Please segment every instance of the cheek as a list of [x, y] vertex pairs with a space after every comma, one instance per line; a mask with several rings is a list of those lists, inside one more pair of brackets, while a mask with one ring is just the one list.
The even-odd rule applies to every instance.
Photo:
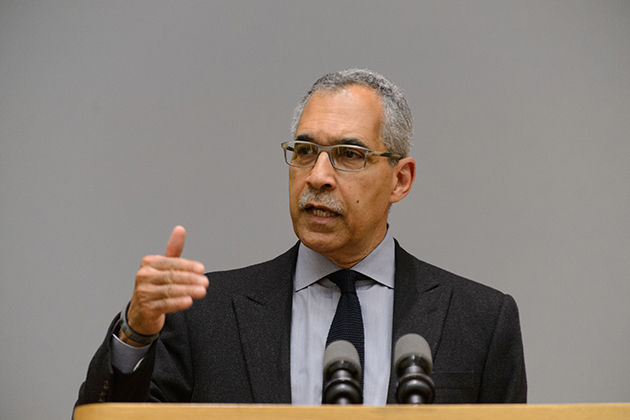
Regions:
[[349, 201], [349, 206], [355, 210], [357, 214], [360, 214], [363, 219], [368, 220], [366, 219], [380, 218], [389, 205], [389, 193], [382, 179], [373, 179], [372, 182], [368, 182], [362, 185], [353, 192]]
[[289, 182], [289, 199], [290, 209], [292, 212], [296, 210], [299, 202], [299, 198], [303, 190], [303, 182], [301, 185], [299, 178], [294, 175], [295, 174], [290, 173]]
[[303, 184], [305, 179], [307, 175], [303, 169], [299, 168], [289, 167], [289, 185]]
[[290, 170], [289, 177], [289, 192], [292, 200], [293, 191], [295, 190], [297, 182], [295, 175], [292, 170], [291, 172]]

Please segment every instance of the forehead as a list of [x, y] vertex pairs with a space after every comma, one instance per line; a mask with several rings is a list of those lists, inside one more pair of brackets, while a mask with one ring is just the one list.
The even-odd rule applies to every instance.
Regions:
[[382, 145], [380, 138], [380, 129], [382, 117], [382, 109], [381, 100], [373, 90], [363, 86], [352, 85], [335, 91], [317, 91], [309, 99], [305, 106], [296, 131], [296, 136], [309, 137], [318, 144], [331, 144], [338, 143], [344, 139], [357, 139], [369, 147], [375, 149]]

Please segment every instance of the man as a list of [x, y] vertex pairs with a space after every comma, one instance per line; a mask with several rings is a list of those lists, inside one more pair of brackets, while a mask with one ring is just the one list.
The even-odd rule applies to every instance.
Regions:
[[272, 261], [236, 270], [205, 274], [201, 263], [180, 258], [186, 234], [182, 227], [174, 228], [165, 255], [144, 257], [129, 305], [110, 327], [106, 338], [94, 357], [76, 404], [100, 401], [139, 401], [320, 404], [322, 392], [322, 361], [328, 335], [336, 321], [337, 302], [351, 297], [337, 286], [336, 271], [349, 268], [360, 277], [354, 284], [362, 323], [359, 347], [364, 374], [364, 403], [372, 406], [395, 402], [396, 373], [391, 371], [392, 345], [405, 333], [419, 333], [430, 343], [433, 356], [437, 403], [526, 402], [526, 381], [518, 312], [513, 298], [422, 262], [405, 252], [394, 239], [387, 223], [388, 208], [408, 195], [415, 177], [415, 161], [408, 156], [412, 131], [411, 113], [399, 89], [377, 72], [353, 69], [327, 75], [316, 82], [295, 110], [293, 126], [294, 141], [282, 144], [289, 167], [290, 213], [299, 244]]

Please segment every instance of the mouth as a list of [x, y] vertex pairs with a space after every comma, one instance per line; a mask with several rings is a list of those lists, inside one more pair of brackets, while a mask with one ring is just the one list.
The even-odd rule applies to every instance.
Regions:
[[326, 220], [330, 221], [344, 214], [344, 207], [340, 201], [334, 197], [332, 193], [327, 191], [319, 191], [312, 188], [309, 188], [300, 195], [298, 205], [301, 210], [312, 217], [319, 219], [320, 223]]
[[303, 208], [306, 212], [317, 217], [327, 218], [331, 218], [339, 216], [340, 214], [326, 207], [312, 204], [308, 204]]

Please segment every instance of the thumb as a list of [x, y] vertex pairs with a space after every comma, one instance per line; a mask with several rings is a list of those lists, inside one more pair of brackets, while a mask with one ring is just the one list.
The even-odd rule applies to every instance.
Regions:
[[181, 226], [176, 226], [173, 231], [169, 240], [166, 251], [165, 256], [168, 257], [173, 257], [177, 258], [180, 257], [184, 247], [186, 233], [185, 229]]

